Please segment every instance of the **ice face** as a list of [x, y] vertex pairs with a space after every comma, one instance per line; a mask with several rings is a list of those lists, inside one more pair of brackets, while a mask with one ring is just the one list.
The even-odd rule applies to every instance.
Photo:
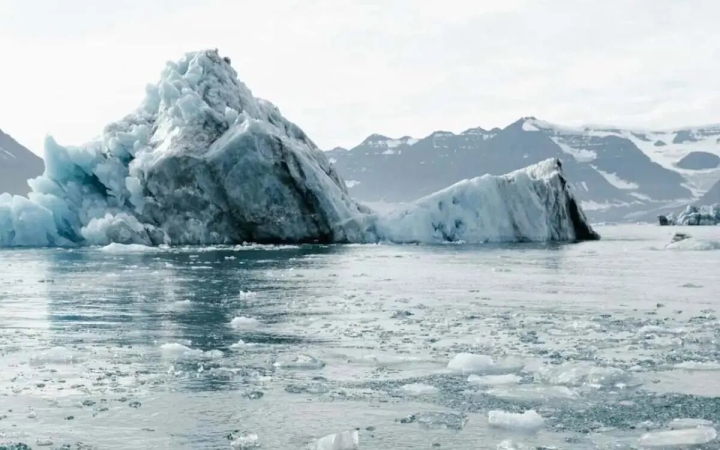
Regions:
[[502, 177], [485, 176], [461, 182], [391, 214], [377, 214], [350, 198], [345, 184], [324, 155], [299, 127], [284, 118], [273, 104], [254, 97], [227, 61], [212, 50], [188, 54], [178, 62], [168, 63], [158, 83], [149, 86], [141, 106], [127, 117], [106, 127], [101, 137], [83, 146], [62, 146], [49, 137], [45, 144], [45, 173], [29, 183], [32, 189], [28, 198], [0, 194], [0, 246], [145, 245], [200, 245], [256, 243], [439, 242], [570, 241], [596, 239], [563, 176], [560, 161], [552, 159]]

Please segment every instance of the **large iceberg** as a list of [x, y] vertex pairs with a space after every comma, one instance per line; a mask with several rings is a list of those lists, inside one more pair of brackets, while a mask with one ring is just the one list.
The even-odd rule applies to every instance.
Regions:
[[695, 226], [712, 226], [720, 224], [720, 204], [698, 206], [690, 205], [675, 218], [673, 214], [666, 216], [658, 216], [659, 222], [662, 226], [672, 225]]
[[486, 176], [464, 181], [392, 213], [380, 215], [350, 198], [345, 184], [324, 155], [299, 127], [285, 119], [273, 104], [255, 97], [238, 78], [228, 59], [211, 50], [187, 54], [181, 61], [168, 63], [158, 83], [148, 86], [145, 99], [136, 111], [106, 128], [100, 137], [82, 146], [61, 146], [49, 137], [45, 144], [45, 173], [29, 183], [33, 191], [26, 197], [0, 194], [0, 246], [58, 246], [122, 244], [163, 245], [193, 245], [259, 243], [433, 242], [572, 241], [597, 239], [564, 178], [560, 161], [552, 159], [501, 177]]

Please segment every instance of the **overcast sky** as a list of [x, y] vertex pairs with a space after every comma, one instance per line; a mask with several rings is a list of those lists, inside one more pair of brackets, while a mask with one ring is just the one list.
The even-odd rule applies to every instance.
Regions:
[[289, 119], [300, 125], [321, 148], [352, 146], [370, 134], [425, 136], [435, 130], [461, 131], [466, 128], [503, 126], [526, 115], [569, 125], [596, 123], [647, 128], [663, 128], [720, 122], [720, 0], [139, 0], [0, 0], [0, 128], [39, 154], [45, 134], [54, 135], [61, 144], [80, 144], [100, 133], [104, 125], [132, 111], [141, 101], [146, 83], [155, 82], [166, 61], [178, 59], [184, 52], [217, 47], [223, 56], [230, 56], [241, 79], [260, 97], [273, 101]]

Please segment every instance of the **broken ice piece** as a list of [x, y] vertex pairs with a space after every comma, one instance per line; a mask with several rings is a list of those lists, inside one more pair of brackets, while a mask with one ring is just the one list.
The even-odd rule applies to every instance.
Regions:
[[325, 366], [324, 362], [317, 359], [312, 356], [305, 354], [299, 354], [279, 358], [274, 364], [275, 367], [285, 369], [291, 369], [312, 370], [321, 369]]
[[481, 373], [491, 369], [494, 365], [492, 357], [485, 355], [481, 355], [466, 353], [460, 353], [455, 356], [448, 364], [447, 368], [453, 371], [465, 374], [476, 373]]
[[689, 429], [701, 427], [712, 427], [714, 422], [707, 420], [703, 419], [689, 418], [678, 418], [673, 420], [669, 423], [669, 427], [673, 430]]
[[692, 445], [701, 445], [709, 443], [715, 440], [717, 436], [716, 430], [711, 427], [698, 427], [698, 428], [664, 431], [652, 432], [644, 434], [639, 440], [639, 444], [641, 448], [680, 448]]
[[512, 413], [498, 410], [488, 412], [488, 422], [490, 426], [511, 430], [519, 431], [532, 432], [536, 431], [543, 427], [544, 423], [544, 419], [534, 410], [528, 410], [521, 414]]
[[317, 440], [314, 447], [310, 447], [316, 450], [359, 450], [359, 435], [357, 430], [352, 430], [329, 435]]
[[258, 435], [254, 433], [244, 433], [239, 435], [235, 435], [234, 433], [230, 435], [234, 438], [230, 445], [232, 450], [242, 450], [258, 448], [260, 447], [258, 440]]
[[417, 422], [424, 427], [434, 429], [448, 429], [459, 430], [463, 429], [468, 419], [465, 415], [453, 413], [433, 412], [425, 412], [423, 413], [419, 413], [414, 416]]

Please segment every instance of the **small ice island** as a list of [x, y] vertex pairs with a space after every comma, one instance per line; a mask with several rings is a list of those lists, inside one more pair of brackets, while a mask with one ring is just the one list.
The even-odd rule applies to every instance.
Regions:
[[123, 119], [107, 126], [101, 136], [83, 146], [62, 146], [49, 137], [45, 144], [45, 173], [29, 182], [32, 190], [28, 197], [0, 194], [0, 247], [76, 246], [117, 244], [168, 245], [205, 245], [255, 243], [399, 243], [565, 241], [598, 240], [563, 175], [561, 161], [552, 159], [503, 176], [483, 176], [461, 182], [388, 214], [378, 214], [350, 197], [346, 185], [325, 156], [299, 127], [284, 118], [274, 104], [254, 97], [249, 89], [240, 81], [228, 58], [221, 57], [215, 49], [188, 54], [178, 62], [168, 62], [159, 82], [149, 86], [141, 107]]

